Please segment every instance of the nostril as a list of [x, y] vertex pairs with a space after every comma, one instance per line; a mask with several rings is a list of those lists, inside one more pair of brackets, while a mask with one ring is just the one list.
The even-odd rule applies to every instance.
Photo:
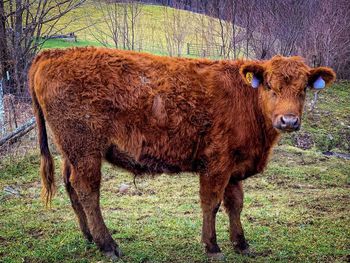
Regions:
[[300, 119], [298, 118], [296, 118], [296, 120], [294, 124], [294, 129], [297, 130], [300, 128]]
[[281, 119], [281, 124], [285, 124], [286, 123], [284, 119], [284, 116], [282, 116]]
[[296, 117], [293, 125], [296, 126], [300, 125], [299, 124], [299, 119]]

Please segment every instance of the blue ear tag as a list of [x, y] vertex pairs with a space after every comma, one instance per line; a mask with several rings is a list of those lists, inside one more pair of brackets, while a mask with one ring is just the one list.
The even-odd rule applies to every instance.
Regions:
[[319, 89], [317, 90], [322, 89], [325, 87], [325, 82], [321, 76], [314, 82], [313, 87], [315, 89]]
[[251, 86], [254, 88], [258, 88], [260, 84], [260, 80], [256, 77], [254, 75], [251, 81]]

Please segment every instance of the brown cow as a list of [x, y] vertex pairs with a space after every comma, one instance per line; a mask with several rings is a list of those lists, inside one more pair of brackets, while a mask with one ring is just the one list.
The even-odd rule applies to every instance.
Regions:
[[[53, 161], [48, 148], [45, 120], [51, 129], [56, 143], [63, 156], [63, 176], [67, 191], [85, 237], [96, 244], [107, 255], [113, 257], [120, 256], [120, 251], [104, 223], [99, 204], [101, 173], [101, 164], [103, 159], [136, 174], [177, 173], [185, 171], [196, 172], [200, 177], [200, 196], [203, 215], [202, 240], [209, 256], [222, 256], [216, 240], [215, 217], [222, 201], [230, 220], [230, 238], [236, 251], [246, 254], [248, 247], [240, 221], [243, 199], [242, 180], [264, 170], [272, 147], [277, 141], [281, 132], [298, 130], [304, 104], [306, 87], [318, 81], [328, 84], [335, 80], [335, 74], [331, 69], [323, 67], [311, 69], [298, 57], [285, 57], [277, 56], [267, 61], [213, 61], [202, 59], [173, 58], [102, 48], [75, 48], [65, 50], [51, 50], [43, 52], [34, 59], [29, 75], [30, 86], [39, 132], [39, 140], [41, 152], [41, 173], [44, 197], [48, 203], [55, 191]], [[253, 78], [251, 87], [247, 75]]]

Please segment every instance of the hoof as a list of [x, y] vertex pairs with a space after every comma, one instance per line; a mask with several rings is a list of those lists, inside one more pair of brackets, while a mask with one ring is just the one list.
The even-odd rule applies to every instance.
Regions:
[[122, 254], [121, 250], [117, 247], [117, 248], [114, 249], [116, 250], [103, 252], [105, 256], [113, 261], [118, 260], [122, 255]]
[[119, 247], [115, 242], [113, 239], [112, 242], [107, 245], [104, 246], [101, 250], [107, 258], [109, 258], [114, 261], [115, 260], [116, 260], [122, 256], [122, 253]]
[[222, 252], [218, 252], [216, 253], [207, 253], [207, 255], [210, 260], [217, 261], [225, 261], [225, 257], [223, 253]]

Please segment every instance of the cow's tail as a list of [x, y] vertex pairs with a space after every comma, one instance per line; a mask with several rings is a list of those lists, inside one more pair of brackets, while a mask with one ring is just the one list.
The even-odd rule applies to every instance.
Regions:
[[52, 198], [56, 191], [55, 181], [54, 174], [54, 162], [48, 146], [47, 129], [46, 131], [45, 120], [42, 109], [38, 101], [34, 87], [35, 83], [34, 79], [37, 72], [37, 64], [39, 59], [37, 58], [33, 63], [30, 70], [29, 75], [29, 87], [32, 98], [33, 105], [38, 131], [38, 136], [40, 148], [41, 160], [40, 171], [42, 186], [41, 196], [46, 206], [50, 206]]

